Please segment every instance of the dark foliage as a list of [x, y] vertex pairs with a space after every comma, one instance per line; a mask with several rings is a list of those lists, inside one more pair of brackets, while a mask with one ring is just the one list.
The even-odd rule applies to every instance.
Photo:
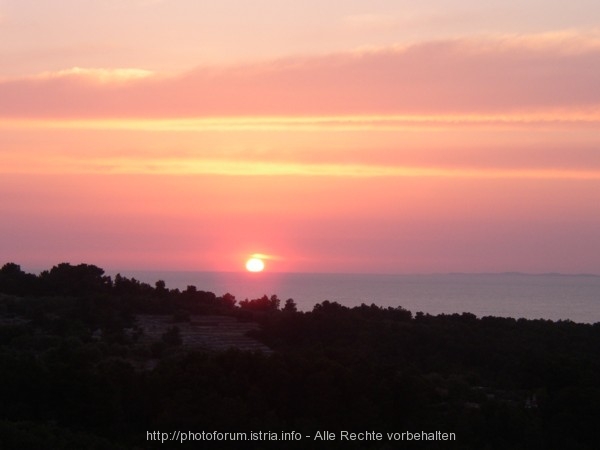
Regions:
[[[161, 280], [153, 286], [117, 275], [113, 280], [96, 266], [61, 264], [37, 276], [25, 273], [15, 264], [5, 264], [0, 271], [0, 448], [106, 449], [111, 448], [397, 448], [390, 442], [341, 442], [261, 443], [165, 444], [147, 440], [147, 431], [296, 431], [306, 435], [322, 430], [374, 430], [383, 432], [440, 431], [457, 433], [457, 442], [414, 442], [402, 445], [414, 448], [523, 449], [595, 449], [598, 443], [596, 424], [600, 422], [600, 325], [490, 317], [479, 319], [471, 314], [431, 315], [369, 305], [350, 308], [328, 300], [316, 305], [312, 312], [298, 312], [291, 298], [282, 308], [276, 295], [237, 303], [229, 293], [221, 298], [190, 285], [185, 291], [169, 290]], [[238, 351], [196, 352], [186, 350], [179, 327], [196, 314], [230, 315], [261, 323], [257, 336], [275, 351], [271, 354]], [[144, 342], [136, 320], [138, 314], [165, 314], [175, 323], [156, 343]]]

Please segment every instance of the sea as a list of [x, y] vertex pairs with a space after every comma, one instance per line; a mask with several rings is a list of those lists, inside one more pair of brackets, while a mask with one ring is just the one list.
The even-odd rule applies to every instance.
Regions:
[[240, 300], [276, 295], [283, 305], [287, 299], [292, 298], [300, 311], [311, 311], [315, 304], [328, 300], [350, 307], [364, 304], [385, 307], [402, 307], [414, 313], [421, 312], [433, 315], [469, 312], [479, 317], [490, 316], [532, 319], [565, 320], [582, 323], [600, 323], [600, 275], [534, 274], [511, 273], [477, 274], [454, 273], [450, 274], [375, 274], [269, 273], [144, 271], [120, 271], [121, 275], [154, 285], [157, 280], [165, 281], [167, 288], [183, 290], [192, 285], [199, 290], [212, 292], [219, 296], [229, 292]]

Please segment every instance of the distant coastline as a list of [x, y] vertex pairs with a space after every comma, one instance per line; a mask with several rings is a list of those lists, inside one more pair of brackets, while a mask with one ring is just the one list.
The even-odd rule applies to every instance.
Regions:
[[122, 271], [121, 275], [130, 276], [152, 284], [158, 279], [163, 279], [168, 287], [184, 289], [191, 284], [219, 295], [230, 293], [240, 299], [275, 294], [284, 299], [292, 298], [297, 302], [299, 310], [308, 311], [316, 304], [324, 300], [336, 301], [347, 306], [357, 306], [362, 303], [393, 307], [401, 306], [413, 311], [421, 311], [431, 314], [474, 313], [477, 317], [492, 316], [534, 319], [567, 320], [584, 323], [600, 322], [600, 276], [592, 274], [536, 273], [513, 272], [489, 273], [386, 274], [334, 273], [291, 273], [275, 272], [256, 274], [239, 272], [149, 271]]

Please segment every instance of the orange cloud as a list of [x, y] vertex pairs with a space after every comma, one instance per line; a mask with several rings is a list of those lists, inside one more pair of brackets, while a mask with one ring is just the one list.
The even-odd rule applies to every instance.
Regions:
[[72, 67], [74, 68], [53, 72], [45, 72], [30, 78], [33, 80], [48, 80], [66, 78], [70, 78], [77, 81], [85, 80], [102, 83], [117, 83], [146, 78], [152, 76], [153, 72], [148, 70], [140, 69], [123, 68], [117, 69], [107, 69]]
[[[0, 81], [0, 117], [28, 118], [180, 118], [185, 117], [301, 115], [325, 116], [334, 115], [454, 114], [479, 113], [494, 114], [553, 109], [588, 109], [600, 106], [600, 92], [597, 88], [597, 75], [600, 71], [600, 47], [597, 35], [554, 35], [499, 37], [491, 39], [462, 39], [424, 43], [412, 46], [302, 58], [290, 58], [269, 63], [219, 68], [200, 68], [178, 77], [130, 79], [126, 84], [116, 82], [123, 72], [95, 70], [54, 77], [46, 76], [42, 79], [21, 79]], [[103, 83], [86, 83], [91, 74], [105, 74]], [[126, 74], [146, 74], [137, 70]]]
[[557, 113], [539, 114], [490, 115], [406, 116], [256, 117], [173, 119], [126, 119], [44, 120], [12, 119], [0, 121], [0, 173], [107, 173], [265, 175], [376, 177], [498, 177], [509, 178], [522, 177], [591, 178], [600, 170], [600, 136], [597, 132], [600, 120], [594, 112], [576, 114], [566, 111], [564, 117]]

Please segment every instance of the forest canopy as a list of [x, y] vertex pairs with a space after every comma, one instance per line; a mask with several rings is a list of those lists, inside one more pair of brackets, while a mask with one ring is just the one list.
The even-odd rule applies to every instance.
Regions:
[[[308, 312], [298, 311], [292, 298], [283, 302], [274, 294], [239, 301], [231, 294], [219, 296], [192, 285], [183, 290], [169, 288], [159, 279], [153, 286], [118, 274], [113, 279], [95, 265], [62, 263], [37, 275], [24, 272], [16, 263], [6, 263], [0, 270], [0, 445], [4, 448], [148, 448], [147, 430], [296, 431], [308, 436], [319, 430], [438, 431], [457, 433], [456, 443], [411, 443], [411, 448], [544, 448], [593, 449], [597, 443], [596, 426], [600, 419], [600, 325], [477, 316], [467, 313], [434, 316], [404, 309], [365, 304], [351, 308], [325, 299]], [[219, 350], [190, 344], [189, 330], [204, 329], [217, 341], [223, 328], [248, 330], [246, 339], [260, 341], [262, 350], [247, 350], [233, 346]], [[322, 448], [392, 448], [389, 442], [326, 442]], [[316, 444], [279, 442], [274, 448], [300, 448]], [[213, 448], [239, 448], [239, 443], [228, 447], [223, 442]], [[172, 448], [197, 448], [187, 443]], [[163, 324], [158, 335], [151, 327]]]

